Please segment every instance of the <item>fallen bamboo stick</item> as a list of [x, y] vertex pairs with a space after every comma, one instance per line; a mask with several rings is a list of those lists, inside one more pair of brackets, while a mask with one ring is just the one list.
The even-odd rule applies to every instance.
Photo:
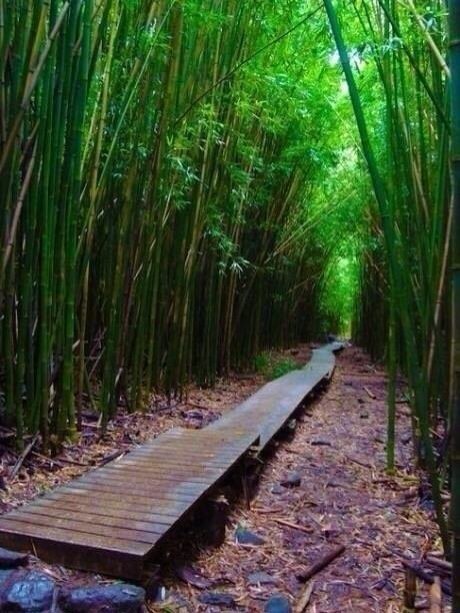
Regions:
[[[415, 574], [419, 578], [429, 585], [432, 585], [434, 581], [434, 577], [431, 573], [424, 569], [418, 564], [410, 562], [406, 560], [402, 560], [402, 564], [404, 568], [410, 568]], [[452, 594], [451, 587], [447, 581], [442, 581], [441, 584], [442, 590], [446, 595], [451, 596]]]
[[305, 571], [298, 574], [296, 578], [300, 581], [305, 582], [329, 565], [333, 561], [344, 552], [346, 548], [344, 545], [340, 545], [333, 550], [327, 554], [321, 559]]
[[296, 606], [295, 605], [294, 613], [304, 613], [310, 601], [314, 586], [314, 582], [310, 581], [306, 586], [302, 593]]
[[417, 594], [417, 587], [416, 574], [413, 567], [409, 565], [405, 567], [404, 590], [404, 607], [410, 610], [413, 610], [415, 606], [415, 602]]
[[274, 521], [279, 524], [294, 529], [301, 531], [305, 533], [310, 534], [313, 532], [313, 529], [299, 525], [283, 519], [284, 518], [273, 518]]
[[440, 578], [436, 576], [430, 589], [430, 613], [442, 613], [442, 595], [441, 582]]
[[12, 480], [14, 479], [22, 466], [25, 460], [37, 442], [39, 437], [39, 433], [37, 433], [26, 447], [22, 453], [19, 457], [9, 475], [9, 479]]
[[375, 394], [366, 386], [363, 387], [363, 388], [371, 399], [375, 400], [376, 398]]
[[452, 563], [448, 561], [434, 557], [435, 556], [428, 555], [426, 558], [427, 563], [434, 566], [438, 567], [446, 571], [451, 572], [452, 572]]

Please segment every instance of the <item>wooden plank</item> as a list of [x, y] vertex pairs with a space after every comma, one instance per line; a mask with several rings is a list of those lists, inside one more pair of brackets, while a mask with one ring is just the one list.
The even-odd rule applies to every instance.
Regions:
[[[190, 504], [186, 501], [171, 501], [164, 499], [149, 500], [143, 499], [141, 500], [128, 493], [123, 496], [125, 502], [129, 502], [130, 508], [138, 508], [147, 511], [154, 509], [171, 510], [172, 514], [177, 509], [187, 508]], [[101, 502], [105, 505], [108, 500], [112, 506], [122, 502], [120, 495], [116, 493], [109, 493], [105, 492], [100, 498]], [[64, 488], [60, 488], [60, 492], [78, 495], [83, 499], [87, 498], [88, 494], [88, 489], [80, 489], [72, 487], [72, 485], [69, 485]]]
[[[196, 498], [206, 486], [201, 486], [194, 495], [183, 494], [179, 496], [179, 490], [177, 497], [175, 492], [161, 491], [158, 496], [138, 491], [127, 491], [127, 486], [110, 485], [106, 486], [92, 483], [88, 484], [76, 482], [72, 482], [71, 489], [84, 491], [87, 496], [97, 495], [106, 496], [110, 496], [116, 499], [121, 496], [132, 500], [133, 506], [138, 501], [153, 505], [159, 500], [165, 501], [169, 500], [188, 503], [196, 499]], [[70, 491], [70, 485], [68, 490], [67, 485], [64, 491]]]
[[132, 542], [129, 547], [121, 545], [116, 550], [105, 541], [98, 541], [93, 537], [85, 540], [84, 535], [74, 535], [70, 537], [66, 531], [55, 530], [46, 535], [40, 527], [30, 527], [26, 531], [23, 524], [14, 524], [10, 522], [5, 529], [0, 522], [0, 541], [2, 546], [17, 551], [32, 552], [41, 559], [79, 569], [136, 580], [142, 577], [144, 558], [141, 551], [133, 551]]
[[[126, 475], [127, 478], [131, 478], [144, 473], [148, 478], [150, 476], [154, 478], [160, 475], [165, 475], [165, 469], [159, 466], [154, 466], [140, 469], [135, 462], [128, 464], [124, 464], [123, 467], [113, 466], [107, 465], [107, 474]], [[188, 467], [183, 467], [183, 469], [176, 469], [174, 472], [168, 471], [168, 477], [172, 480], [178, 480], [181, 482], [185, 479], [190, 483], [208, 483], [215, 475], [219, 476], [220, 472], [214, 469], [206, 471], [202, 471], [199, 476], [192, 475], [188, 469]]]
[[20, 521], [16, 519], [10, 519], [8, 515], [3, 516], [0, 520], [0, 524], [2, 543], [4, 535], [3, 530], [17, 534], [22, 534], [28, 538], [28, 542], [30, 547], [30, 536], [36, 546], [38, 538], [45, 538], [52, 542], [62, 542], [81, 546], [85, 549], [95, 548], [96, 549], [103, 549], [109, 552], [127, 553], [133, 555], [144, 555], [148, 549], [145, 543], [140, 542], [129, 539], [123, 539], [112, 536], [108, 537], [98, 534], [92, 534], [64, 528], [60, 527], [50, 527], [38, 525], [26, 521]]
[[[127, 511], [134, 516], [138, 513], [145, 515], [150, 515], [152, 518], [157, 516], [165, 518], [165, 521], [172, 521], [175, 517], [172, 506], [168, 501], [153, 501], [149, 504], [136, 504], [134, 511], [132, 500], [125, 500], [116, 495], [110, 502], [110, 508], [107, 504], [106, 500], [94, 500], [92, 503], [92, 509], [96, 512], [106, 515], [109, 508], [111, 513], [118, 512], [126, 514]], [[59, 504], [66, 505], [81, 505], [86, 507], [87, 504], [86, 495], [82, 490], [75, 490], [63, 493], [51, 494], [43, 498], [37, 499], [37, 502], [49, 501], [54, 502], [59, 501]], [[184, 505], [186, 509], [188, 505]]]
[[84, 480], [84, 483], [91, 483], [100, 482], [109, 484], [116, 483], [126, 486], [128, 482], [130, 486], [137, 486], [142, 487], [146, 485], [154, 487], [161, 486], [165, 483], [169, 483], [173, 486], [180, 486], [184, 492], [194, 492], [200, 484], [203, 485], [207, 484], [211, 480], [194, 481], [196, 482], [188, 481], [187, 476], [177, 477], [175, 473], [166, 473], [150, 474], [140, 470], [140, 474], [127, 476], [126, 471], [108, 471], [103, 474], [98, 474], [98, 470], [93, 474]]
[[[98, 523], [80, 521], [74, 514], [62, 516], [58, 513], [53, 513], [49, 514], [47, 510], [43, 511], [38, 508], [31, 506], [20, 511], [9, 513], [5, 520], [13, 521], [47, 527], [51, 529], [61, 528], [69, 531], [112, 538], [114, 534], [113, 528], [109, 525]], [[116, 538], [129, 542], [133, 541], [148, 544], [166, 531], [164, 526], [156, 526], [156, 529], [140, 530], [131, 527], [130, 523], [116, 530]]]
[[152, 457], [152, 450], [145, 450], [141, 453], [134, 452], [122, 457], [117, 463], [122, 464], [129, 458], [139, 461], [143, 461], [149, 463], [155, 462], [161, 465], [162, 460], [170, 463], [173, 459], [175, 464], [183, 462], [198, 462], [204, 464], [215, 465], [220, 466], [224, 465], [234, 457], [235, 452], [221, 452], [212, 454], [198, 451], [194, 452], [188, 449], [182, 445], [181, 447], [177, 446], [171, 446], [156, 450], [156, 455]]
[[[92, 533], [87, 530], [85, 525], [94, 526], [110, 527], [110, 535], [114, 534], [113, 527], [118, 529], [114, 532], [117, 536], [129, 540], [138, 540], [134, 537], [139, 533], [146, 533], [158, 535], [162, 535], [169, 528], [169, 523], [159, 523], [155, 521], [136, 520], [127, 512], [121, 517], [111, 515], [100, 515], [90, 512], [90, 507], [89, 505], [82, 510], [75, 507], [63, 509], [56, 505], [49, 507], [34, 504], [27, 507], [27, 513], [21, 512], [15, 517], [20, 520], [35, 515], [41, 516], [52, 520], [51, 526], [58, 525], [55, 521], [60, 519], [67, 520], [78, 523], [80, 531]], [[10, 513], [8, 517], [15, 518], [14, 513]], [[96, 534], [103, 534], [99, 529]], [[146, 542], [151, 542], [151, 538]]]
[[[153, 522], [169, 526], [173, 517], [146, 512], [133, 511], [130, 504], [122, 508], [112, 506], [109, 510], [105, 506], [98, 506], [92, 503], [91, 508], [91, 514], [106, 518], [120, 519], [124, 522], [128, 520], [143, 522]], [[56, 511], [68, 513], [74, 512], [83, 514], [88, 512], [88, 504], [82, 504], [78, 498], [61, 497], [54, 499], [49, 498], [33, 501], [33, 508], [42, 508], [47, 509], [51, 512]]]
[[197, 492], [207, 483], [189, 483], [184, 480], [176, 481], [169, 479], [167, 473], [162, 477], [155, 479], [140, 475], [137, 479], [133, 479], [129, 480], [123, 476], [119, 477], [115, 476], [92, 474], [84, 479], [73, 481], [98, 490], [100, 486], [111, 488], [112, 491], [119, 487], [126, 492], [127, 486], [136, 495], [146, 496], [150, 499], [156, 496], [160, 496], [164, 493], [175, 492], [182, 492], [183, 495], [194, 497]]

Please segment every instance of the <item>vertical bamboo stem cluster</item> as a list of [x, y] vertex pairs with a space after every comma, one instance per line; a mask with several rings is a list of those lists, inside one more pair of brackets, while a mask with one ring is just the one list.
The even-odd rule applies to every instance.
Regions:
[[[444, 112], [446, 96], [444, 64], [439, 65], [439, 53], [433, 54], [434, 38], [423, 31], [407, 45], [404, 25], [408, 21], [401, 18], [396, 4], [380, 0], [376, 6], [355, 5], [355, 14], [362, 29], [375, 45], [372, 55], [384, 95], [387, 132], [386, 144], [370, 133], [364, 95], [358, 89], [339, 21], [332, 0], [324, 0], [325, 5], [347, 83], [362, 147], [378, 209], [378, 220], [374, 242], [381, 243], [384, 255], [383, 271], [378, 261], [378, 251], [370, 252], [373, 265], [381, 270], [383, 308], [387, 329], [375, 346], [376, 338], [373, 330], [365, 329], [360, 336], [365, 345], [373, 346], [377, 351], [388, 350], [392, 383], [390, 387], [388, 465], [391, 470], [394, 464], [394, 383], [397, 363], [407, 375], [412, 393], [414, 433], [420, 460], [426, 467], [430, 476], [434, 503], [446, 553], [450, 552], [450, 543], [442, 500], [436, 453], [431, 431], [446, 414], [439, 411], [439, 399], [445, 402], [445, 390], [442, 383], [442, 370], [433, 367], [447, 362], [448, 350], [440, 313], [446, 314], [445, 261], [448, 247], [449, 209], [449, 189], [446, 168], [449, 125]], [[375, 278], [363, 288], [368, 297], [375, 296]], [[389, 50], [381, 51], [383, 45], [390, 46]], [[370, 324], [363, 319], [363, 327]]]
[[311, 151], [321, 138], [315, 114], [300, 114], [296, 106], [317, 75], [305, 75], [300, 59], [296, 60], [298, 76], [287, 79], [278, 77], [293, 48], [287, 33], [300, 37], [299, 24], [308, 29], [310, 17], [300, 14], [294, 28], [290, 19], [280, 20], [270, 2], [203, 0], [81, 0], [0, 2], [0, 418], [16, 429], [20, 445], [24, 433], [40, 430], [47, 446], [74, 434], [86, 404], [101, 411], [105, 425], [121, 405], [133, 410], [143, 406], [152, 387], [179, 394], [192, 378], [211, 385], [218, 372], [248, 364], [260, 349], [308, 338], [316, 328], [304, 315], [316, 309], [326, 256], [313, 237], [298, 236], [280, 251], [288, 227], [306, 215], [310, 187], [318, 170]]
[[452, 408], [452, 451], [451, 455], [452, 469], [452, 497], [450, 518], [453, 537], [453, 611], [460, 611], [460, 1], [452, 0], [449, 4], [450, 64], [450, 70], [452, 75], [451, 86], [452, 120], [452, 137], [451, 156], [453, 204], [452, 253], [452, 304], [453, 322], [452, 329], [453, 351], [453, 368], [454, 374]]

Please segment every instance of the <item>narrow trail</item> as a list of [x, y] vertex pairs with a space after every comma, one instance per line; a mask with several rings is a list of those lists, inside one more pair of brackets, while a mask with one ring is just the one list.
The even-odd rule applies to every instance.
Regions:
[[[236, 600], [234, 607], [226, 610], [262, 611], [268, 598], [275, 593], [286, 594], [295, 607], [303, 588], [295, 576], [342, 542], [346, 547], [345, 553], [316, 576], [308, 611], [320, 613], [359, 612], [395, 612], [401, 610], [403, 579], [401, 559], [417, 559], [424, 551], [437, 548], [436, 531], [430, 502], [419, 497], [419, 478], [413, 471], [410, 437], [410, 422], [405, 404], [398, 404], [397, 441], [397, 476], [390, 478], [385, 474], [386, 386], [385, 372], [375, 368], [359, 349], [348, 349], [339, 358], [335, 376], [326, 392], [300, 415], [295, 437], [289, 442], [281, 443], [266, 465], [250, 511], [236, 505], [231, 514], [231, 522], [224, 545], [214, 551], [204, 550], [191, 564], [213, 582], [211, 591], [229, 594]], [[169, 604], [184, 611], [218, 611], [222, 608], [201, 604], [203, 591], [169, 578], [169, 599], [155, 610], [163, 610]], [[265, 539], [264, 545], [244, 547], [235, 543], [234, 531], [239, 524]], [[287, 489], [279, 485], [293, 470], [301, 476], [301, 486]], [[421, 588], [419, 605], [423, 606], [426, 595]], [[289, 522], [305, 529], [291, 528], [280, 522]]]

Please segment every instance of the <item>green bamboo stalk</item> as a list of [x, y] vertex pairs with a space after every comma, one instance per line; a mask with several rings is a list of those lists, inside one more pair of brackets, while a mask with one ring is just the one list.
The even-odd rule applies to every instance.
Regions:
[[452, 327], [453, 361], [452, 438], [451, 460], [452, 464], [452, 494], [450, 518], [453, 540], [453, 595], [452, 610], [457, 613], [460, 609], [460, 1], [452, 0], [449, 4], [450, 66], [452, 76], [451, 83], [452, 109], [452, 136], [451, 157], [453, 201], [452, 258], [452, 305], [453, 322]]
[[360, 97], [350, 63], [339, 22], [331, 0], [324, 0], [324, 3], [347, 83], [361, 141], [362, 149], [368, 168], [379, 210], [391, 279], [398, 291], [401, 305], [398, 310], [404, 334], [409, 373], [415, 396], [414, 406], [421, 432], [431, 484], [436, 513], [445, 551], [449, 552], [450, 544], [440, 491], [440, 486], [429, 427], [428, 408], [428, 383], [424, 378], [417, 362], [416, 334], [408, 309], [411, 281], [408, 277], [409, 270], [402, 253], [398, 246], [398, 236], [390, 216], [388, 193], [379, 170], [371, 143]]

